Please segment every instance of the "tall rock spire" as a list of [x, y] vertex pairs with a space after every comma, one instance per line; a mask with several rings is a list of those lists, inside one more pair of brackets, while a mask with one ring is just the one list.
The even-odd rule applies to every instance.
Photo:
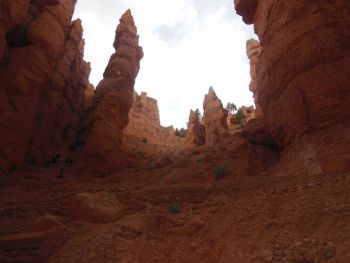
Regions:
[[227, 126], [227, 117], [228, 113], [223, 107], [221, 100], [217, 96], [215, 92], [211, 86], [208, 92], [205, 96], [203, 104], [204, 114], [204, 123], [206, 130], [206, 139], [205, 144], [209, 146], [215, 146], [219, 142], [222, 137], [228, 133]]
[[78, 167], [81, 174], [87, 173], [99, 176], [107, 174], [123, 165], [123, 158], [120, 149], [122, 138], [122, 131], [128, 122], [128, 113], [132, 105], [135, 80], [140, 67], [140, 61], [143, 56], [142, 48], [139, 45], [139, 38], [137, 34], [137, 30], [130, 10], [127, 10], [120, 19], [120, 23], [117, 28], [115, 40], [113, 45], [116, 51], [111, 57], [103, 75], [104, 77], [97, 86], [94, 104], [90, 118], [86, 142]]

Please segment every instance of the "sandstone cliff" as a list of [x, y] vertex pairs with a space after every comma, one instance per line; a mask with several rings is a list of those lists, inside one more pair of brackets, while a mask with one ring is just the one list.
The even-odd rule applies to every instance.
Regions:
[[125, 128], [123, 132], [126, 137], [133, 136], [152, 144], [167, 145], [174, 145], [175, 141], [174, 130], [172, 126], [166, 127], [161, 126], [160, 121], [159, 111], [158, 107], [157, 100], [147, 96], [147, 93], [143, 92], [139, 95], [134, 91], [133, 102], [132, 106], [129, 112], [129, 123]]
[[128, 123], [128, 114], [133, 102], [133, 90], [135, 82], [140, 66], [140, 61], [143, 56], [142, 48], [139, 45], [139, 39], [134, 21], [129, 9], [120, 19], [120, 23], [117, 28], [115, 40], [113, 45], [116, 51], [111, 57], [104, 73], [104, 77], [97, 86], [91, 113], [89, 117], [89, 123], [87, 129], [87, 137], [83, 151], [79, 161], [79, 170], [81, 174], [93, 174], [97, 176], [104, 175], [121, 166], [124, 162], [120, 149], [122, 141], [122, 131]]
[[205, 144], [206, 138], [206, 130], [204, 125], [200, 123], [199, 115], [198, 111], [196, 111], [190, 110], [189, 120], [188, 123], [188, 127], [184, 143], [185, 147], [186, 148], [191, 150]]
[[227, 118], [228, 112], [224, 109], [222, 103], [211, 86], [209, 92], [205, 96], [203, 104], [204, 114], [204, 123], [206, 130], [206, 145], [211, 146], [215, 146], [219, 142], [221, 137], [225, 136], [228, 133], [227, 128]]
[[254, 92], [253, 93], [254, 102], [256, 109], [256, 116], [262, 116], [262, 111], [258, 101], [257, 82], [256, 69], [259, 58], [259, 56], [262, 51], [262, 49], [260, 43], [254, 39], [251, 39], [247, 41], [246, 46], [247, 55], [250, 61], [250, 68], [251, 82], [249, 86], [250, 91]]
[[288, 159], [288, 150], [300, 163], [299, 167], [305, 165], [305, 171], [316, 173], [323, 172], [348, 171], [350, 166], [347, 161], [350, 157], [350, 122], [350, 75], [348, 74], [350, 62], [350, 2], [346, 0], [332, 1], [290, 1], [286, 0], [276, 1], [261, 1], [235, 0], [236, 9], [246, 23], [253, 23], [263, 49], [259, 57], [256, 69], [256, 79], [257, 83], [256, 96], [258, 102], [261, 107], [269, 132], [282, 149], [287, 150], [281, 155]]
[[70, 22], [76, 1], [69, 0], [53, 1], [36, 1], [24, 0], [22, 1], [1, 1], [0, 24], [0, 128], [0, 171], [5, 172], [23, 164], [26, 155], [29, 162], [42, 163], [48, 155], [66, 150], [75, 142], [75, 135], [79, 128], [81, 114], [83, 109], [85, 88], [88, 84], [88, 78], [90, 70], [90, 65], [83, 61], [83, 50], [82, 29], [80, 20]]

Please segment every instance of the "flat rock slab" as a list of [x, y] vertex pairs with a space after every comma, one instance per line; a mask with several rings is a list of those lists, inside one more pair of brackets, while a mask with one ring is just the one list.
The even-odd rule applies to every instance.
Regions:
[[92, 223], [107, 223], [112, 222], [120, 218], [122, 215], [123, 208], [119, 201], [115, 195], [109, 192], [102, 192], [90, 193], [79, 193], [72, 197], [68, 205], [67, 210], [69, 216], [74, 220], [87, 222]]
[[44, 238], [45, 238], [53, 231], [41, 231], [43, 232], [26, 233], [14, 234], [6, 236], [0, 237], [0, 250], [4, 250], [4, 251], [8, 250], [27, 249], [39, 249]]

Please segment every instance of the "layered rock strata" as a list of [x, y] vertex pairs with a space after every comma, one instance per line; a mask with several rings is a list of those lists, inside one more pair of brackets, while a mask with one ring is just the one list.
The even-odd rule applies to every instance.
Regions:
[[84, 148], [80, 158], [78, 167], [81, 174], [93, 174], [98, 176], [107, 174], [123, 165], [124, 161], [120, 149], [123, 135], [122, 132], [128, 122], [128, 114], [133, 102], [133, 95], [135, 80], [140, 67], [140, 61], [143, 56], [142, 48], [139, 45], [139, 39], [134, 21], [129, 9], [120, 19], [120, 23], [117, 28], [115, 40], [113, 45], [116, 51], [111, 57], [103, 75], [104, 77], [97, 86], [94, 96], [94, 100], [86, 132], [87, 136]]
[[211, 146], [215, 146], [220, 140], [224, 136], [228, 133], [227, 126], [227, 118], [228, 112], [224, 109], [220, 99], [217, 96], [215, 92], [211, 86], [209, 92], [205, 96], [203, 104], [204, 114], [204, 123], [206, 130], [206, 145]]
[[[350, 166], [347, 161], [350, 157], [350, 143], [349, 133], [350, 129], [350, 75], [348, 74], [350, 62], [350, 2], [346, 0], [332, 1], [290, 1], [286, 0], [276, 1], [261, 1], [235, 0], [236, 9], [246, 23], [253, 23], [263, 49], [260, 55], [257, 65], [257, 100], [262, 109], [269, 132], [282, 149], [294, 148], [299, 145], [293, 152], [306, 153], [300, 157], [300, 161], [319, 168], [311, 170], [318, 172], [342, 172], [350, 170]], [[299, 144], [304, 139], [307, 145]], [[333, 141], [336, 133], [337, 140]]]
[[262, 51], [261, 45], [258, 41], [254, 39], [251, 39], [247, 41], [246, 46], [247, 55], [250, 62], [250, 70], [251, 82], [249, 86], [250, 91], [252, 91], [256, 110], [255, 112], [256, 116], [262, 116], [262, 111], [258, 101], [258, 95], [257, 88], [258, 88], [257, 84], [257, 80], [256, 69], [259, 58], [259, 56]]
[[206, 138], [206, 132], [205, 125], [201, 124], [199, 116], [199, 112], [197, 111], [190, 110], [189, 120], [188, 123], [188, 127], [184, 143], [186, 149], [194, 149], [200, 146], [205, 144]]
[[132, 106], [129, 112], [129, 123], [125, 128], [123, 132], [125, 137], [134, 136], [142, 140], [152, 144], [167, 145], [175, 145], [175, 140], [174, 129], [172, 126], [166, 127], [161, 126], [160, 121], [159, 111], [157, 101], [153, 98], [147, 96], [147, 93], [143, 92], [139, 95], [134, 91], [133, 102]]
[[0, 6], [0, 111], [0, 171], [5, 173], [23, 164], [26, 156], [28, 161], [35, 163], [42, 163], [48, 155], [66, 150], [75, 142], [75, 135], [79, 128], [81, 114], [83, 109], [85, 88], [88, 84], [88, 78], [90, 71], [90, 66], [83, 59], [83, 53], [84, 43], [82, 39], [82, 29], [80, 20], [70, 22], [76, 1], [71, 0], [51, 1], [36, 1], [24, 0], [22, 1], [1, 1]]

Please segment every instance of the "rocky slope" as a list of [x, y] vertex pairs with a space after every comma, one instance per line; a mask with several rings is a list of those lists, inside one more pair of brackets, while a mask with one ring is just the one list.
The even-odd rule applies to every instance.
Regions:
[[25, 0], [21, 1], [1, 1], [0, 24], [0, 130], [0, 173], [6, 173], [22, 165], [26, 159], [27, 163], [43, 164], [53, 154], [63, 155], [75, 141], [75, 136], [78, 131], [84, 103], [84, 96], [90, 70], [90, 66], [83, 59], [83, 46], [81, 21], [77, 20], [72, 22], [71, 18], [74, 10], [75, 2], [71, 0], [53, 1], [36, 1]]
[[349, 133], [350, 77], [348, 73], [350, 62], [350, 30], [350, 2], [345, 0], [333, 1], [277, 1], [259, 1], [235, 0], [236, 9], [246, 23], [253, 23], [262, 47], [256, 69], [256, 97], [261, 108], [269, 131], [276, 142], [285, 150], [282, 156], [285, 161], [291, 160], [288, 166], [314, 173], [348, 171], [350, 167], [347, 161], [350, 157], [350, 139]]

